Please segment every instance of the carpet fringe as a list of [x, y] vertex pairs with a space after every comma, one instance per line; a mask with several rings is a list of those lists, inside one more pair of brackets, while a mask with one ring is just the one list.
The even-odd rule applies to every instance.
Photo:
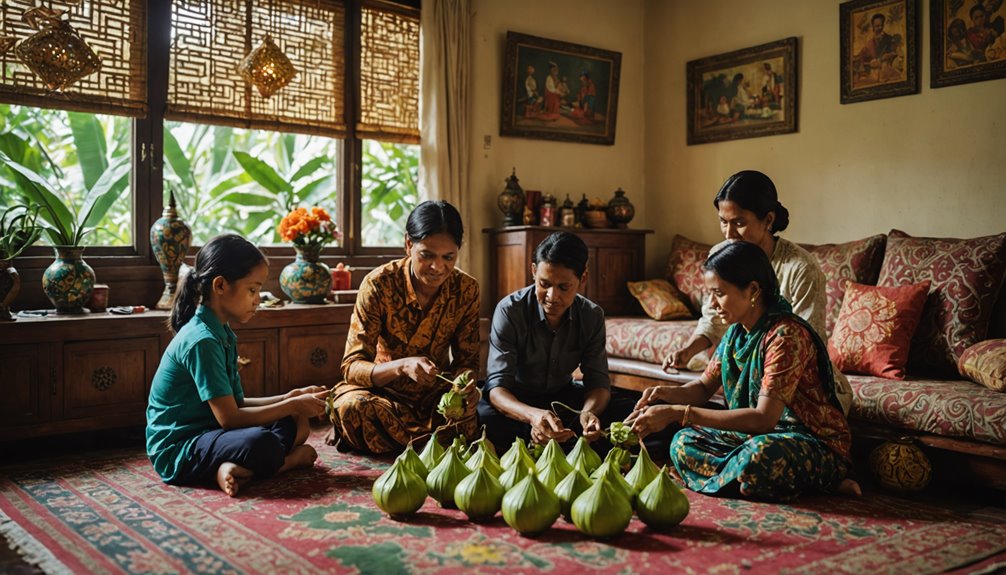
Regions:
[[54, 556], [48, 549], [26, 531], [11, 518], [0, 510], [0, 535], [6, 537], [9, 547], [18, 553], [25, 562], [37, 567], [45, 573], [50, 574], [71, 574], [71, 570]]

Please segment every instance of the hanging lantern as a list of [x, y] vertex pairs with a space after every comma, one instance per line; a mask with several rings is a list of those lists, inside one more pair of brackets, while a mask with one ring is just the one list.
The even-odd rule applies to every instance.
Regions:
[[67, 20], [61, 18], [64, 12], [38, 7], [26, 11], [22, 17], [25, 23], [38, 31], [21, 42], [14, 49], [16, 56], [51, 90], [64, 90], [82, 78], [101, 69], [101, 62], [99, 58]]
[[925, 488], [931, 479], [932, 465], [925, 453], [918, 447], [910, 437], [903, 437], [898, 439], [885, 442], [871, 452], [869, 460], [870, 466], [881, 485], [889, 489], [904, 491], [918, 491]]
[[291, 82], [298, 72], [290, 60], [273, 41], [270, 35], [266, 34], [262, 42], [244, 58], [238, 66], [238, 70], [246, 81], [254, 86], [264, 98], [268, 98]]

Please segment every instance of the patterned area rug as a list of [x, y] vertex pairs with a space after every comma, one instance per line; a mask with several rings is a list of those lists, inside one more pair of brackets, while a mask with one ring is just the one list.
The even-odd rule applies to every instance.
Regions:
[[625, 535], [606, 541], [590, 540], [562, 519], [538, 538], [520, 537], [498, 517], [488, 524], [472, 524], [460, 512], [441, 509], [430, 499], [413, 520], [401, 523], [385, 516], [373, 505], [369, 486], [389, 462], [341, 454], [322, 444], [320, 431], [312, 439], [322, 457], [317, 467], [246, 486], [242, 498], [232, 499], [215, 490], [163, 486], [142, 453], [135, 449], [0, 468], [0, 531], [27, 560], [49, 573], [464, 573], [589, 572], [596, 573], [829, 573], [991, 573], [1006, 567], [1006, 513], [999, 509], [953, 509], [874, 493], [859, 499], [818, 496], [783, 505], [707, 497], [687, 491], [692, 511], [683, 524], [666, 533], [653, 531], [634, 518]]

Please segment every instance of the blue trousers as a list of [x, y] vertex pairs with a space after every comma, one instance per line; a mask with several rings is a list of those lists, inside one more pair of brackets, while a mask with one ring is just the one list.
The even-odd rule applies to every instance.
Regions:
[[206, 432], [197, 439], [192, 452], [190, 460], [183, 471], [174, 483], [180, 485], [196, 485], [214, 481], [218, 467], [227, 461], [251, 470], [257, 478], [269, 477], [282, 467], [286, 457], [293, 449], [297, 432], [297, 424], [292, 415], [279, 420], [268, 426], [260, 426], [228, 430], [218, 429]]

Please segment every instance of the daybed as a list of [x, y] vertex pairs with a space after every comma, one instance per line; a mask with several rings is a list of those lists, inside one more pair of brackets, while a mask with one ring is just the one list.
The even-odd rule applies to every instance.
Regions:
[[[998, 489], [1006, 489], [1006, 338], [1006, 319], [1006, 234], [969, 239], [919, 238], [896, 231], [844, 244], [803, 245], [817, 257], [827, 277], [827, 326], [831, 356], [839, 359], [854, 392], [850, 415], [855, 441], [909, 435], [916, 437], [944, 476], [965, 472], [970, 479]], [[659, 321], [648, 317], [611, 317], [607, 319], [607, 349], [613, 385], [638, 390], [659, 383], [681, 383], [699, 375], [688, 370], [672, 376], [662, 372], [660, 363], [669, 350], [688, 341], [702, 297], [701, 265], [711, 247], [677, 236], [673, 241], [664, 283], [659, 280], [629, 286], [648, 312], [656, 315], [674, 307], [665, 301], [667, 283], [692, 312], [688, 318]], [[885, 297], [921, 283], [923, 296], [917, 297], [914, 311], [906, 298]], [[875, 323], [886, 316], [901, 327], [892, 335], [876, 329]], [[702, 369], [701, 357], [688, 367]], [[906, 371], [898, 373], [899, 361]]]

